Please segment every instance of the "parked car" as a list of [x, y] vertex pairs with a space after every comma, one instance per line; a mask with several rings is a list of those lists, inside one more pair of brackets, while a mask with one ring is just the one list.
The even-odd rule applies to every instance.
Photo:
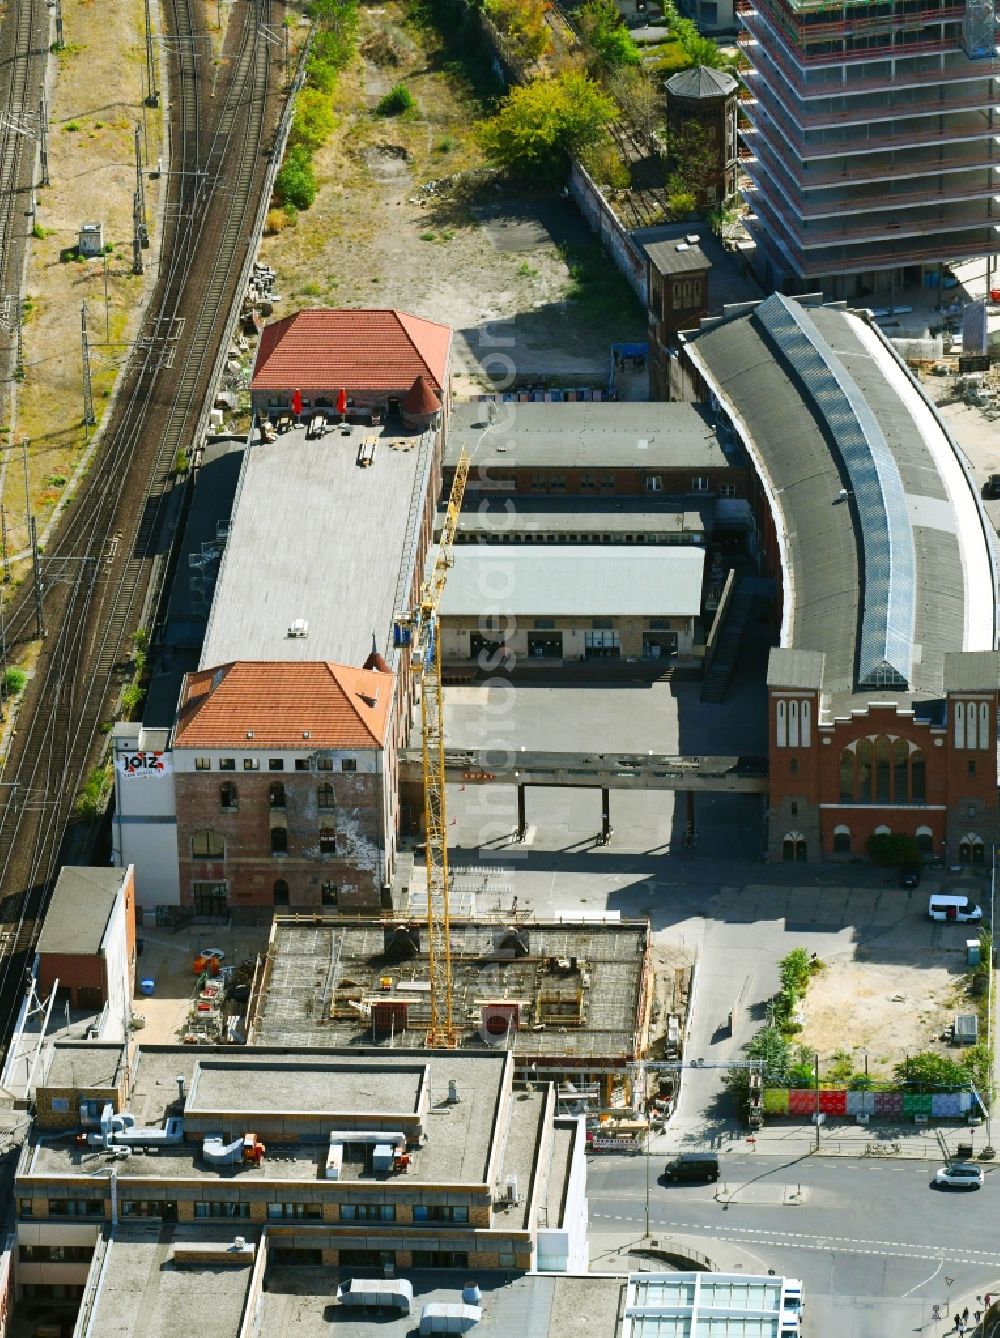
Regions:
[[904, 889], [913, 889], [919, 886], [921, 873], [921, 866], [913, 863], [901, 865], [898, 871], [898, 882], [900, 887]]
[[990, 474], [983, 490], [984, 497], [993, 498], [1000, 497], [1000, 474]]
[[929, 900], [928, 913], [931, 919], [939, 922], [948, 921], [963, 923], [978, 923], [982, 918], [982, 910], [980, 906], [971, 902], [965, 894], [941, 893], [932, 895]]
[[973, 1190], [981, 1188], [984, 1183], [984, 1173], [981, 1167], [968, 1163], [958, 1163], [939, 1168], [935, 1174], [933, 1182], [935, 1186], [941, 1187], [960, 1188]]

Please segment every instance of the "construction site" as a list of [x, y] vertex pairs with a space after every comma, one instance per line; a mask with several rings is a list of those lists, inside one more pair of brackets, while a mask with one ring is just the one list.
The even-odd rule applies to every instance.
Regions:
[[[476, 923], [452, 919], [450, 928], [453, 1016], [458, 1045], [464, 1049], [511, 1049], [520, 1076], [598, 1087], [602, 1107], [609, 1107], [628, 1070], [649, 1048], [653, 994], [649, 924], [645, 921], [594, 923], [532, 922], [528, 924]], [[424, 922], [323, 921], [313, 917], [276, 916], [260, 986], [251, 1002], [248, 1030], [250, 1044], [300, 1047], [360, 1045], [411, 1046], [424, 1044], [431, 1022], [427, 927]]]

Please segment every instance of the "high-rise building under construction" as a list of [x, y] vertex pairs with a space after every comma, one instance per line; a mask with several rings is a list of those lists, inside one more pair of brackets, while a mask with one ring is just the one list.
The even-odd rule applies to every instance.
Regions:
[[942, 262], [1000, 254], [1000, 63], [996, 56], [993, 0], [889, 0], [846, 3], [829, 0], [738, 0], [741, 48], [748, 58], [741, 167], [749, 179], [750, 224], [769, 284], [790, 292], [823, 289], [830, 298], [897, 292], [902, 283], [920, 282]]

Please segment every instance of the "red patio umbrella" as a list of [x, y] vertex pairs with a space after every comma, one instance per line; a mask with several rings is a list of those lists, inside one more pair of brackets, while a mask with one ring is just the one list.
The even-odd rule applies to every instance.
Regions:
[[302, 397], [300, 389], [294, 389], [291, 404], [293, 414], [297, 417], [301, 416], [302, 408]]
[[336, 405], [337, 411], [342, 417], [346, 415], [347, 407], [347, 398], [346, 389], [341, 388], [339, 392]]

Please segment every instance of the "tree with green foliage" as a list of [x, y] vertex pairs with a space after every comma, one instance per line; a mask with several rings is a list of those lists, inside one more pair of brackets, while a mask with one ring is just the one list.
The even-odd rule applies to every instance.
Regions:
[[543, 0], [483, 0], [484, 11], [500, 34], [504, 55], [515, 65], [523, 69], [536, 63], [551, 47], [551, 30], [546, 20]]
[[686, 120], [667, 137], [670, 167], [667, 185], [668, 196], [687, 197], [693, 200], [688, 212], [693, 211], [704, 197], [706, 186], [718, 177], [721, 165], [719, 149], [712, 141], [703, 125], [696, 120]]
[[923, 1052], [908, 1057], [894, 1066], [893, 1077], [898, 1083], [906, 1085], [911, 1091], [932, 1092], [967, 1087], [970, 1079], [970, 1069], [965, 1060], [959, 1062], [933, 1052]]
[[595, 78], [601, 78], [624, 67], [641, 65], [641, 56], [638, 47], [625, 26], [615, 0], [587, 0], [578, 12], [577, 18], [586, 56], [587, 71]]
[[359, 20], [357, 0], [313, 0], [306, 12], [316, 25], [311, 54], [312, 59], [333, 67], [334, 71], [344, 68], [352, 58]]
[[301, 145], [311, 154], [320, 148], [334, 128], [335, 120], [329, 95], [317, 89], [307, 86], [301, 90], [296, 99], [293, 119], [289, 135], [289, 146]]
[[616, 100], [625, 118], [636, 132], [648, 140], [663, 123], [664, 112], [660, 90], [647, 71], [641, 68], [625, 67], [612, 72], [605, 82], [608, 90]]
[[289, 148], [284, 162], [275, 179], [274, 196], [280, 205], [291, 205], [298, 210], [308, 209], [314, 201], [317, 188], [309, 152], [302, 144]]
[[590, 77], [573, 70], [567, 70], [552, 78], [539, 78], [514, 88], [501, 102], [495, 115], [477, 125], [477, 136], [487, 158], [496, 166], [518, 177], [544, 180], [549, 174], [565, 171], [572, 156], [601, 141], [616, 112], [615, 103]]
[[[777, 1026], [769, 1025], [757, 1031], [743, 1047], [744, 1053], [749, 1060], [763, 1060], [765, 1085], [785, 1086], [808, 1085], [811, 1081], [812, 1066], [809, 1052], [803, 1046], [790, 1042]], [[749, 1070], [735, 1069], [727, 1072], [723, 1080], [736, 1102], [741, 1114], [745, 1119], [749, 1111]]]

